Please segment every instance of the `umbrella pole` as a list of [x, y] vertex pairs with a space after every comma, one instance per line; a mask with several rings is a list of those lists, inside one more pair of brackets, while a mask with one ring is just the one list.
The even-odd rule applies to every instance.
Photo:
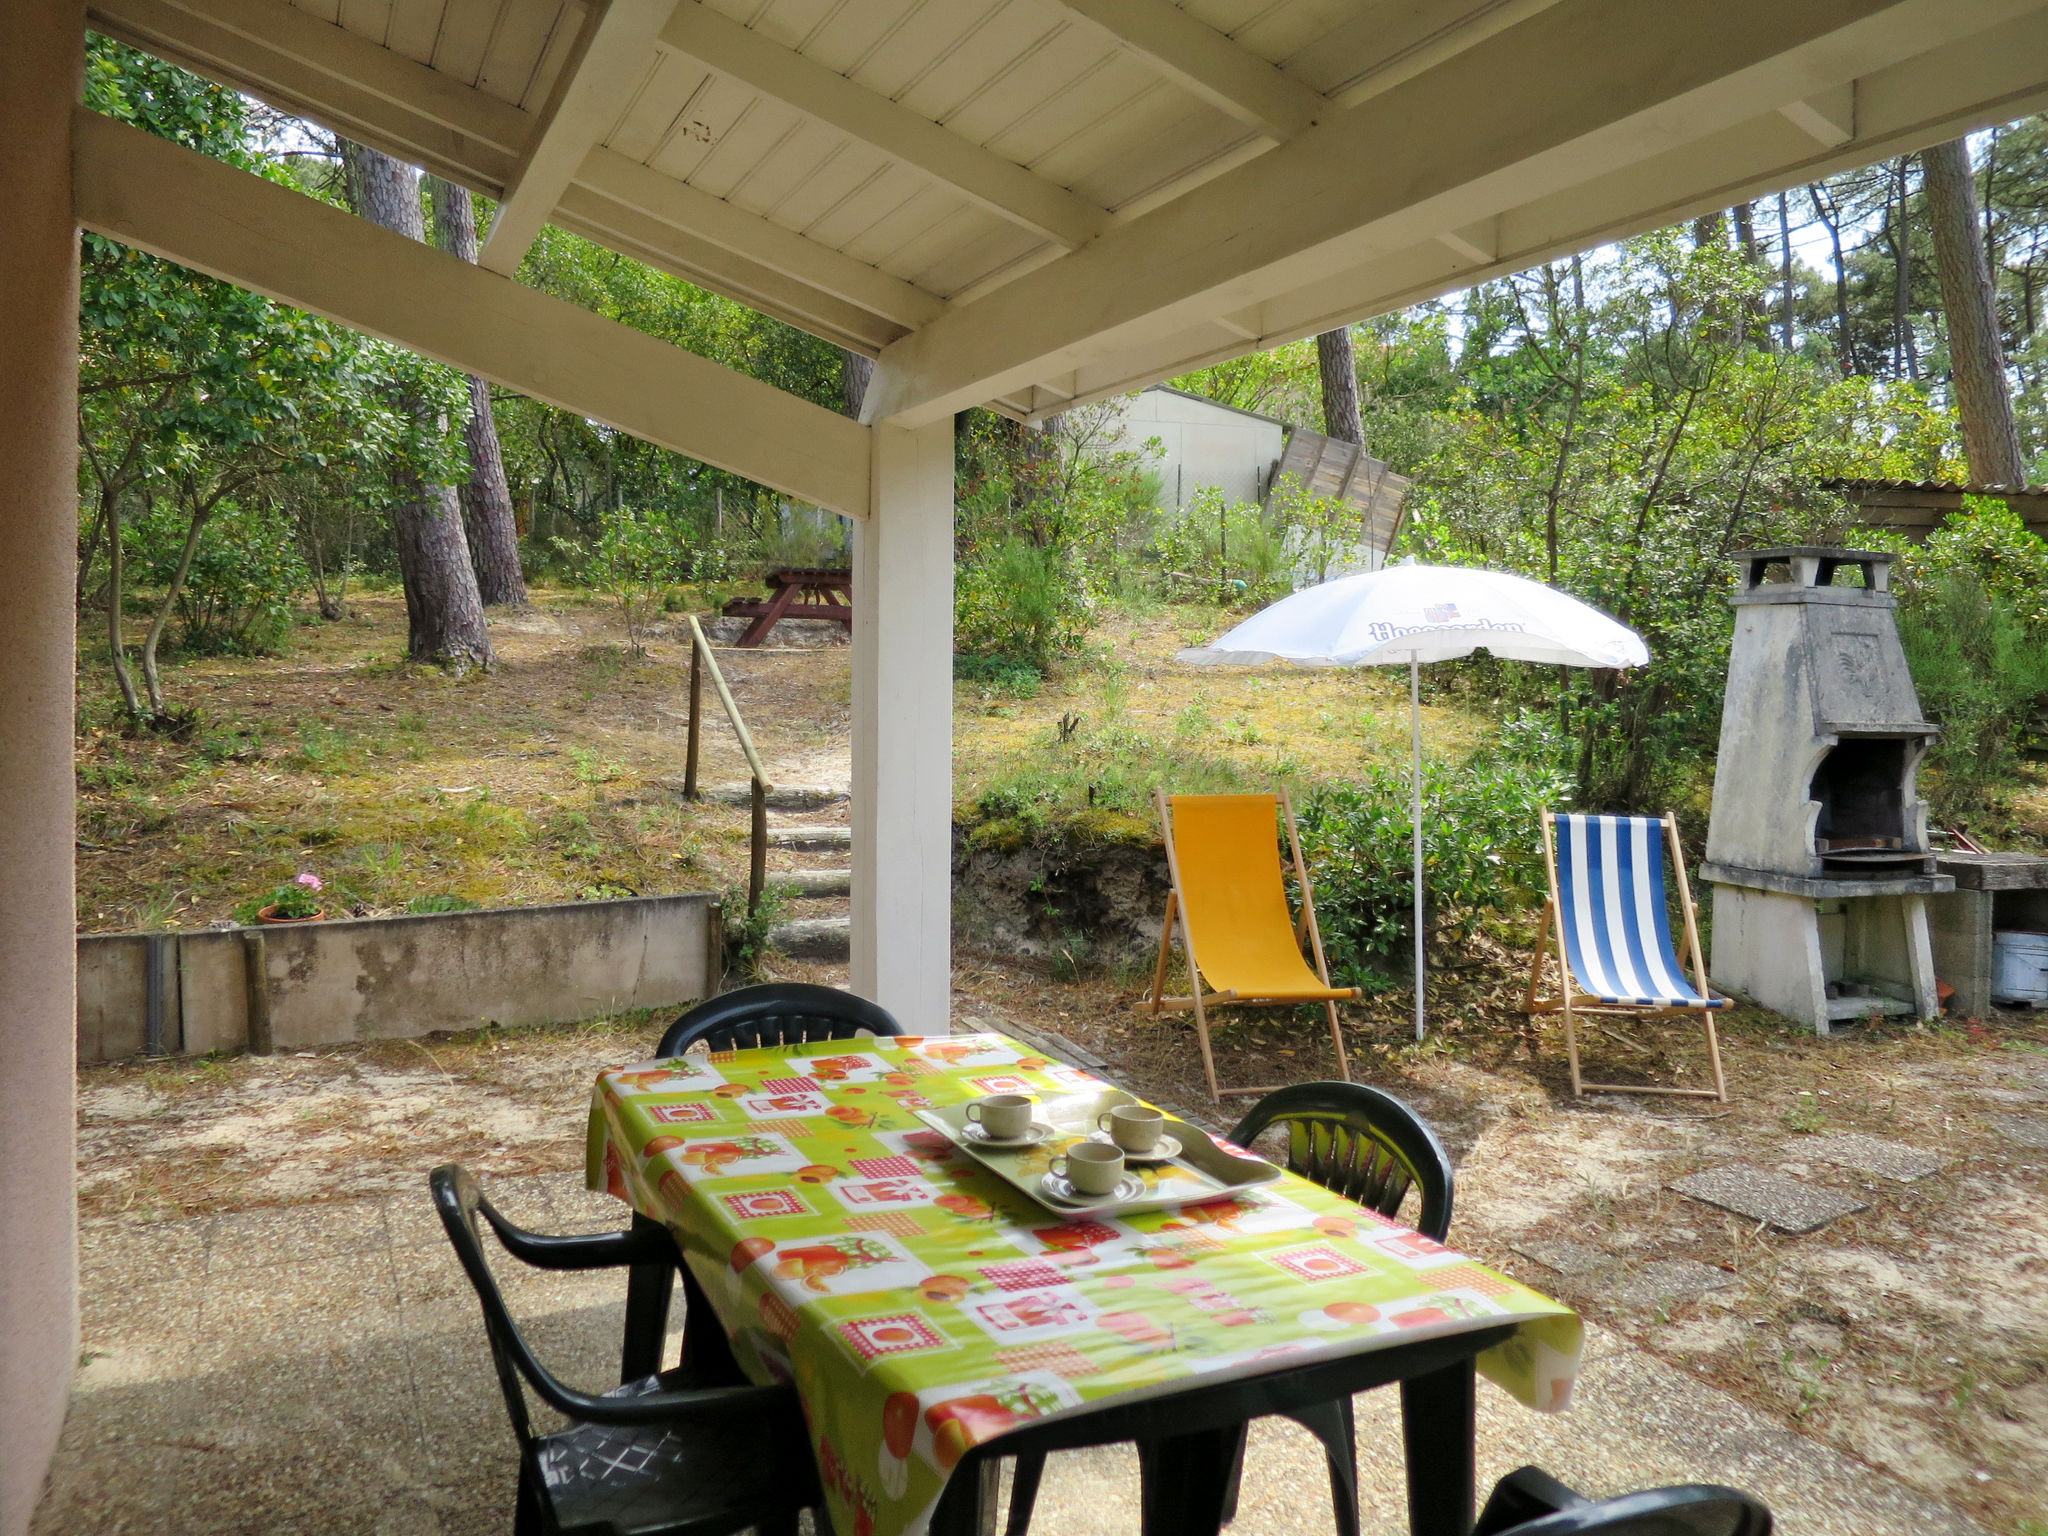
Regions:
[[1414, 903], [1412, 937], [1414, 962], [1415, 1031], [1418, 1042], [1425, 1038], [1425, 968], [1422, 803], [1421, 735], [1419, 708], [1419, 660], [1411, 660], [1411, 722], [1413, 882]]

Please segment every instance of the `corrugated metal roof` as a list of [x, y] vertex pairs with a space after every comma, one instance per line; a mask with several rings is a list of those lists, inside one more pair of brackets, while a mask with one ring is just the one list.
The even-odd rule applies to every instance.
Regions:
[[1921, 492], [1999, 497], [2012, 496], [2048, 497], [2048, 484], [2010, 484], [1874, 478], [1832, 477], [1819, 481], [1820, 488], [1852, 493], [1868, 491]]

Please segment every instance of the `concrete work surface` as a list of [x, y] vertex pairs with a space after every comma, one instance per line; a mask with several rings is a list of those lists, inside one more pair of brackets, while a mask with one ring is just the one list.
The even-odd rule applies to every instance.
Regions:
[[[99, 1222], [84, 1230], [84, 1355], [59, 1455], [34, 1528], [36, 1536], [107, 1533], [424, 1536], [509, 1532], [516, 1458], [474, 1299], [429, 1208], [423, 1181], [417, 1196], [308, 1205], [151, 1224]], [[1963, 1536], [1981, 1530], [1949, 1508], [1782, 1426], [1607, 1334], [1595, 1334], [1571, 1412], [1538, 1416], [1482, 1384], [1479, 1453], [1482, 1484], [1532, 1461], [1595, 1496], [1685, 1480], [1727, 1482], [1765, 1498], [1790, 1536]], [[570, 1380], [599, 1389], [615, 1380], [623, 1317], [623, 1275], [548, 1275], [505, 1264], [507, 1298], [541, 1355]], [[1292, 1424], [1264, 1420], [1253, 1429], [1237, 1534], [1299, 1536], [1330, 1529], [1327, 1484], [1318, 1446]], [[1054, 1456], [1032, 1528], [1040, 1536], [1101, 1536], [1139, 1527], [1135, 1458], [1123, 1447]], [[493, 1182], [489, 1191], [514, 1219], [546, 1231], [615, 1229], [624, 1209], [566, 1172]], [[1383, 1391], [1359, 1399], [1360, 1467], [1368, 1531], [1405, 1530], [1397, 1396]]]

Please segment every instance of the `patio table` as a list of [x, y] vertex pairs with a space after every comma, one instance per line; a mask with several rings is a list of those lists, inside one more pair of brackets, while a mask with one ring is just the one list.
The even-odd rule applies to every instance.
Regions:
[[[1231, 1197], [1115, 1219], [1061, 1218], [1019, 1194], [912, 1112], [1006, 1091], [1052, 1098], [1109, 1086], [999, 1033], [822, 1042], [679, 1058], [601, 1072], [594, 1090], [588, 1137], [587, 1181], [669, 1228], [744, 1371], [756, 1381], [794, 1381], [803, 1401], [834, 1526], [844, 1536], [912, 1536], [928, 1527], [954, 1471], [986, 1468], [1012, 1444], [1096, 1444], [1069, 1423], [1121, 1414], [1118, 1438], [1151, 1439], [1150, 1473], [1180, 1475], [1224, 1446], [1214, 1386], [1239, 1382], [1264, 1412], [1393, 1380], [1438, 1383], [1409, 1401], [1410, 1419], [1431, 1393], [1449, 1441], [1452, 1488], [1436, 1501], [1440, 1531], [1470, 1522], [1471, 1364], [1528, 1405], [1551, 1412], [1566, 1407], [1582, 1341], [1579, 1321], [1566, 1307], [1293, 1174]], [[957, 1527], [970, 1500], [957, 1488], [939, 1524]], [[1047, 1161], [1065, 1142], [1056, 1137], [1030, 1156]]]

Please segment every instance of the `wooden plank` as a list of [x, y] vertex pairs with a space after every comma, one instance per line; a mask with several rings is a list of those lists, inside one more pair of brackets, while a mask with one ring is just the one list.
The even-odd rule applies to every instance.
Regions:
[[957, 187], [963, 193], [1042, 235], [1072, 247], [1085, 243], [1109, 225], [1108, 213], [929, 119], [877, 94], [693, 0], [681, 0], [661, 40], [667, 46], [836, 127]]

